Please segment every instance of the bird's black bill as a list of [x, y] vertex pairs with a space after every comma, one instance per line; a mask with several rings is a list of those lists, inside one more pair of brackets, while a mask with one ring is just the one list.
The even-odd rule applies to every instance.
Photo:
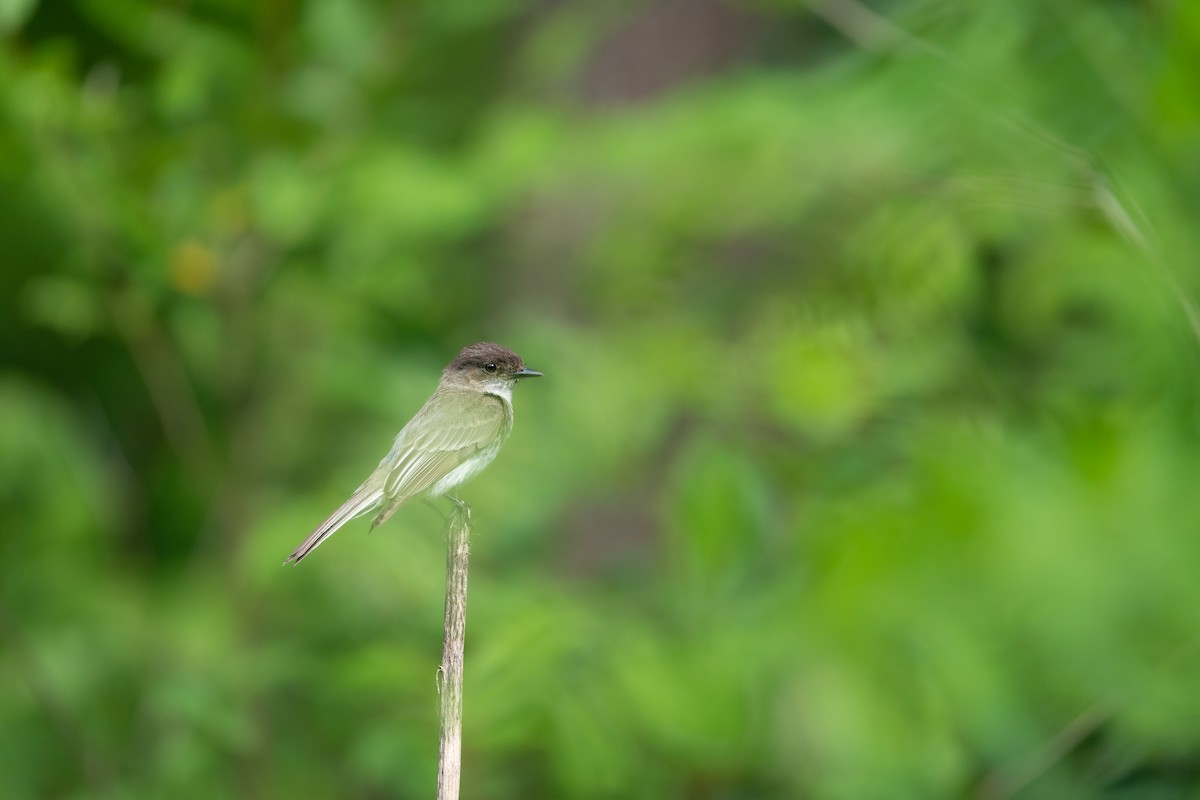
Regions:
[[524, 368], [511, 374], [512, 376], [517, 378], [536, 377], [543, 377], [543, 373], [538, 371], [526, 368]]

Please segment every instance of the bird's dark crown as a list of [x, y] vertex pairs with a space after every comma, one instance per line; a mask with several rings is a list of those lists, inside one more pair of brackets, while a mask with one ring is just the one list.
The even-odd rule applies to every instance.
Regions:
[[509, 374], [521, 371], [524, 367], [523, 361], [516, 353], [501, 345], [489, 342], [481, 342], [465, 347], [447, 367], [447, 371], [461, 371], [471, 369], [487, 369], [489, 364], [494, 365], [494, 371], [504, 374]]

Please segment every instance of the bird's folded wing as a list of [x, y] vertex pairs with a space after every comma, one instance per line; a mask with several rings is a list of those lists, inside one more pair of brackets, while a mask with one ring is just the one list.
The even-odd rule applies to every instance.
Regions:
[[496, 441], [512, 423], [504, 403], [498, 398], [471, 393], [460, 398], [443, 396], [442, 402], [436, 404], [437, 422], [428, 419], [433, 403], [427, 404], [399, 434], [388, 458], [391, 462], [384, 493], [390, 504], [398, 504], [429, 489], [439, 480], [458, 466]]

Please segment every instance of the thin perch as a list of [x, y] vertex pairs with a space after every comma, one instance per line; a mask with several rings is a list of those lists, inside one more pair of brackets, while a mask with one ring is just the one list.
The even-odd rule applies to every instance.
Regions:
[[444, 628], [443, 656], [439, 671], [440, 715], [440, 734], [437, 800], [458, 800], [461, 775], [461, 741], [462, 699], [470, 527], [470, 507], [463, 502], [451, 497], [456, 506], [448, 524], [447, 577]]

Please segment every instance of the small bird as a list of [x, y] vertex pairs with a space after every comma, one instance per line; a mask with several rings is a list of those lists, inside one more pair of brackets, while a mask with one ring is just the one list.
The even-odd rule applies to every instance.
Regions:
[[523, 378], [543, 376], [541, 372], [526, 368], [519, 355], [496, 343], [482, 342], [465, 347], [445, 369], [435, 392], [396, 437], [391, 449], [368, 478], [333, 514], [323, 521], [283, 563], [298, 563], [350, 520], [378, 509], [372, 528], [384, 522], [411, 497], [441, 497], [489, 466], [513, 428], [512, 389]]

